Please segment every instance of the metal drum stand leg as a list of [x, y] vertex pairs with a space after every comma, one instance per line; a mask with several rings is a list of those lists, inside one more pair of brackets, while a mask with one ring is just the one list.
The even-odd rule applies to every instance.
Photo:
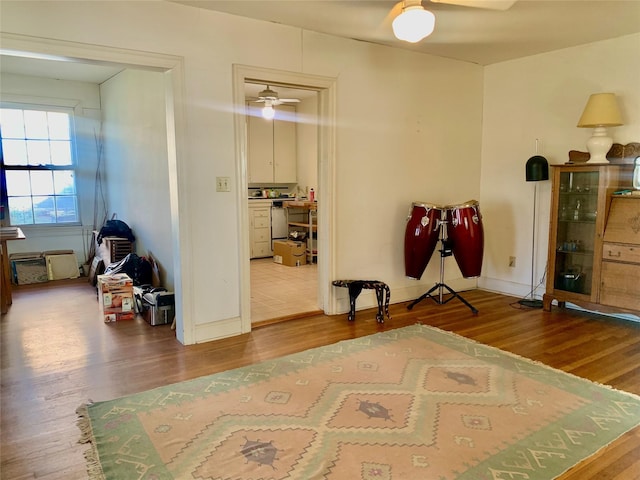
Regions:
[[[444, 283], [444, 258], [452, 255], [451, 242], [445, 238], [443, 226], [448, 222], [446, 221], [440, 221], [440, 241], [443, 247], [439, 250], [441, 259], [440, 262], [440, 282], [435, 284], [430, 290], [409, 304], [407, 308], [410, 310], [417, 304], [424, 299], [428, 297], [434, 300], [434, 302], [440, 305], [445, 304], [455, 298], [459, 300], [469, 308], [473, 314], [477, 314], [478, 310], [455, 291]], [[446, 289], [452, 296], [445, 300], [443, 296], [443, 291]], [[431, 294], [437, 290], [438, 290], [437, 298]]]

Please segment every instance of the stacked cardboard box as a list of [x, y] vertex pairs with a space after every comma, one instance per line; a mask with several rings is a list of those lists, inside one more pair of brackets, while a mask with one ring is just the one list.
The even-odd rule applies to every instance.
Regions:
[[133, 281], [127, 274], [113, 274], [111, 275], [97, 275], [97, 283], [100, 309], [105, 323], [126, 320], [132, 320], [135, 316], [133, 290]]

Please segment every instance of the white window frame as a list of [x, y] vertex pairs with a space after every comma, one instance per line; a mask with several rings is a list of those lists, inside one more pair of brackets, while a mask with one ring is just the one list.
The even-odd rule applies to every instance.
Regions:
[[[81, 195], [78, 188], [78, 173], [79, 169], [77, 150], [76, 116], [79, 114], [80, 107], [78, 102], [61, 99], [37, 99], [35, 100], [21, 96], [5, 95], [6, 100], [0, 101], [0, 108], [60, 112], [69, 114], [70, 120], [71, 165], [67, 169], [73, 170], [75, 179], [75, 193], [77, 213], [77, 221], [73, 222], [65, 222], [18, 224], [20, 228], [29, 230], [42, 228], [47, 229], [82, 226], [82, 208]], [[10, 216], [7, 205], [7, 209], [4, 220], [2, 220], [2, 225], [11, 225]]]

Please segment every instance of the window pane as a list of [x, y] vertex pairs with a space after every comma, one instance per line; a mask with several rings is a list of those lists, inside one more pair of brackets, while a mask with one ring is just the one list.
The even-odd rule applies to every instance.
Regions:
[[15, 171], [7, 170], [6, 172], [7, 193], [9, 197], [26, 196], [30, 196], [31, 192], [29, 172], [27, 171]]
[[[51, 195], [54, 193], [53, 182], [53, 178], [52, 171], [31, 171], [31, 183], [32, 195]], [[35, 204], [35, 197], [34, 199], [34, 206]], [[53, 208], [53, 205], [50, 206]]]
[[51, 155], [51, 164], [60, 166], [67, 165], [72, 165], [71, 152], [71, 145], [69, 141], [50, 141]]
[[0, 123], [3, 138], [18, 138], [20, 139], [25, 138], [23, 110], [14, 109], [0, 109]]
[[70, 170], [66, 170], [62, 171], [53, 171], [54, 185], [54, 193], [57, 195], [70, 194], [72, 195], [76, 193], [75, 188], [75, 175], [74, 171]]
[[[79, 223], [78, 202], [76, 192], [74, 163], [72, 147], [72, 114], [52, 111], [21, 109], [0, 109], [0, 126], [2, 130], [2, 141], [9, 207], [9, 217], [11, 224], [19, 225], [32, 224]], [[65, 170], [46, 170], [41, 167], [65, 167]], [[27, 168], [26, 170], [17, 170], [16, 167]]]
[[70, 140], [70, 136], [69, 115], [64, 113], [56, 112], [48, 112], [49, 130], [49, 138], [57, 140]]
[[34, 196], [33, 199], [34, 213], [35, 223], [38, 224], [51, 223], [55, 223], [55, 211], [54, 198], [53, 196], [43, 197], [38, 197]]
[[56, 196], [56, 222], [77, 222], [78, 220], [76, 197], [74, 196]]
[[47, 115], [45, 111], [25, 110], [24, 114], [26, 138], [33, 139], [48, 139]]
[[27, 149], [28, 155], [29, 165], [47, 165], [51, 164], [49, 142], [40, 140], [27, 140]]
[[2, 141], [3, 152], [5, 165], [20, 165], [24, 166], [28, 164], [27, 159], [27, 155], [26, 142], [23, 140], [8, 140], [3, 138]]
[[33, 214], [32, 210], [31, 197], [10, 197], [8, 201], [10, 217], [10, 223], [14, 225], [33, 224]]

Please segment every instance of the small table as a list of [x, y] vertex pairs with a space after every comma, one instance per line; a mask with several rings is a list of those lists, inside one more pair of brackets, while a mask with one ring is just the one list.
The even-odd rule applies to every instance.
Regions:
[[[376, 316], [377, 323], [384, 323], [384, 313], [390, 320], [389, 312], [390, 290], [388, 286], [383, 282], [376, 280], [337, 280], [332, 282], [333, 286], [344, 287], [348, 288], [350, 299], [350, 311], [348, 315], [348, 320], [352, 322], [355, 318], [355, 304], [357, 298], [363, 289], [375, 289], [378, 303], [378, 312]], [[382, 296], [386, 292], [386, 297]]]
[[0, 227], [0, 266], [1, 270], [0, 275], [0, 313], [5, 315], [8, 311], [8, 306], [12, 304], [11, 278], [9, 256], [7, 248], [7, 241], [12, 240], [24, 240], [26, 237], [20, 228], [14, 227]]

